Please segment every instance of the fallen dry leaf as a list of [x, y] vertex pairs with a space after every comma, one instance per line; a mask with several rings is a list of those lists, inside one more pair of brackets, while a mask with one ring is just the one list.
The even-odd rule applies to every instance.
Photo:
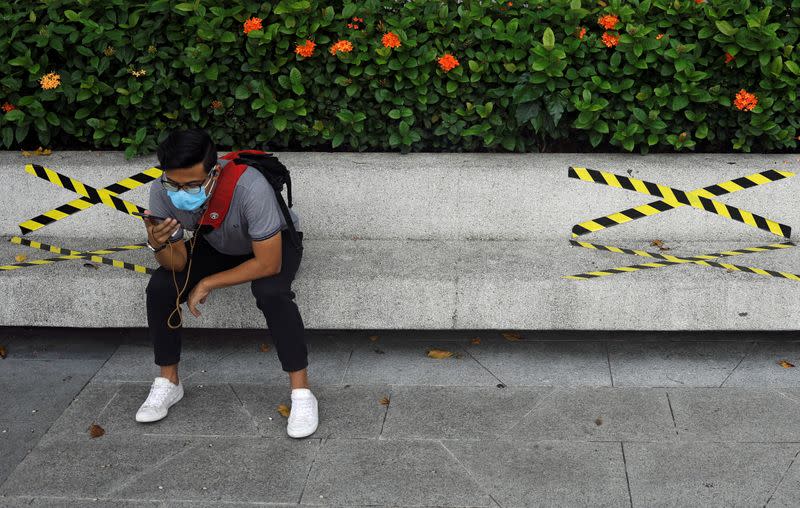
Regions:
[[99, 425], [98, 425], [94, 423], [90, 426], [89, 431], [89, 433], [92, 438], [96, 438], [102, 436], [105, 432], [103, 428]]
[[27, 151], [23, 150], [22, 153], [23, 156], [32, 156], [51, 155], [52, 151], [51, 149], [43, 149], [40, 145], [36, 150], [32, 151]]
[[5, 359], [7, 355], [7, 351], [5, 347], [4, 346], [0, 346], [0, 358]]
[[595, 424], [598, 426], [602, 425], [603, 421], [602, 417], [598, 417], [595, 421]]
[[390, 402], [390, 399], [387, 397], [383, 397], [380, 401], [380, 403], [381, 405], [388, 406]]
[[19, 254], [15, 256], [15, 261], [18, 263], [24, 262], [27, 258], [27, 256], [23, 254]]
[[781, 360], [777, 362], [780, 365], [784, 368], [790, 368], [795, 367], [793, 364], [785, 360]]
[[269, 345], [265, 343], [261, 343], [260, 346], [260, 351], [263, 352], [267, 352], [270, 350], [270, 346]]
[[662, 240], [653, 240], [650, 244], [651, 246], [655, 246], [659, 248], [659, 250], [670, 250], [670, 248], [666, 247], [663, 242]]
[[84, 263], [83, 266], [89, 268], [95, 269], [96, 271], [99, 267], [97, 265], [90, 263]]
[[373, 341], [373, 342], [378, 340], [379, 338], [379, 336], [377, 335], [371, 335], [373, 336], [369, 336], [369, 340]]
[[290, 411], [289, 407], [284, 404], [280, 404], [277, 408], [278, 412], [283, 416], [288, 418]]
[[505, 332], [501, 334], [503, 335], [502, 336], [508, 340], [513, 341], [518, 341], [522, 338], [520, 334], [513, 332]]
[[454, 354], [452, 352], [435, 348], [430, 348], [427, 352], [427, 356], [436, 359], [441, 359], [450, 357]]
[[471, 339], [470, 343], [474, 345], [479, 345], [481, 340], [479, 337], [478, 337]]

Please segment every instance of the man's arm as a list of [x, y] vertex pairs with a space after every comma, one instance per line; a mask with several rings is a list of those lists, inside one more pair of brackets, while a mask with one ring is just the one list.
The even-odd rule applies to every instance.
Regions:
[[248, 260], [233, 268], [210, 275], [201, 280], [199, 284], [204, 284], [209, 289], [215, 289], [235, 285], [257, 279], [274, 275], [280, 273], [282, 262], [282, 235], [280, 231], [268, 239], [251, 242], [255, 257]]
[[155, 253], [155, 257], [158, 263], [163, 267], [169, 270], [179, 272], [184, 270], [187, 262], [187, 252], [184, 241], [182, 239], [177, 241], [170, 241], [167, 247]]

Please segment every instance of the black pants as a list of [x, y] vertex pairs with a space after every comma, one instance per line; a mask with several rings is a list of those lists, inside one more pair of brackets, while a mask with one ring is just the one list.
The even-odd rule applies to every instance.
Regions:
[[[307, 366], [307, 349], [304, 337], [304, 325], [291, 286], [301, 261], [302, 253], [296, 250], [289, 237], [289, 232], [285, 229], [282, 233], [282, 261], [280, 273], [251, 281], [251, 290], [256, 300], [257, 307], [263, 312], [283, 370], [288, 372], [301, 370]], [[186, 270], [174, 274], [179, 286], [176, 291], [172, 270], [159, 267], [152, 275], [146, 290], [149, 335], [154, 346], [155, 363], [160, 366], [178, 363], [180, 359], [181, 345], [181, 327], [174, 329], [168, 327], [167, 320], [174, 310], [177, 293], [186, 281]], [[201, 279], [209, 275], [232, 268], [253, 257], [253, 253], [240, 256], [227, 255], [215, 250], [200, 234], [192, 253], [189, 241], [185, 241], [187, 253], [192, 259], [189, 281], [181, 297], [181, 304], [186, 301], [191, 290]], [[176, 326], [180, 320], [176, 311], [172, 317], [171, 325]], [[184, 318], [193, 318], [189, 310], [184, 310]], [[299, 232], [301, 242], [303, 233]]]

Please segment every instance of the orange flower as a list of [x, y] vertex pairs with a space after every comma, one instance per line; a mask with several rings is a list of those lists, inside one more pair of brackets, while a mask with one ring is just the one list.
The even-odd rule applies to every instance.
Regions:
[[254, 30], [262, 30], [262, 19], [257, 17], [252, 17], [244, 22], [244, 26], [243, 31], [246, 34]]
[[353, 47], [352, 42], [345, 40], [338, 40], [330, 49], [330, 53], [333, 55], [340, 51], [346, 53], [352, 51]]
[[606, 29], [613, 29], [619, 21], [619, 18], [615, 15], [604, 15], [599, 18], [598, 23]]
[[39, 81], [41, 85], [41, 88], [46, 90], [51, 89], [57, 88], [60, 84], [60, 74], [52, 72], [41, 77]]
[[387, 32], [382, 38], [382, 42], [385, 47], [395, 48], [400, 46], [401, 44], [399, 37], [393, 32]]
[[608, 32], [604, 32], [601, 38], [602, 42], [608, 47], [613, 47], [619, 44], [619, 36], [611, 34]]
[[705, 0], [695, 0], [695, 3], [698, 4], [704, 3]]
[[663, 33], [659, 33], [658, 35], [657, 33], [656, 40], [659, 40], [664, 37], [664, 34]]
[[741, 89], [736, 95], [734, 102], [737, 109], [742, 110], [752, 111], [757, 104], [758, 103], [758, 99], [755, 94], [749, 93], [745, 89]]
[[316, 45], [313, 41], [307, 39], [303, 45], [296, 45], [295, 53], [305, 58], [313, 56], [314, 49]]
[[2, 106], [3, 111], [6, 112], [6, 113], [15, 109], [18, 109], [14, 105], [8, 102], [5, 102]]
[[213, 100], [211, 103], [211, 108], [216, 110], [222, 108], [223, 106], [222, 102], [218, 100]]
[[514, 4], [510, 1], [506, 3], [508, 4], [507, 5], [510, 7]]
[[734, 60], [735, 57], [728, 52], [726, 52], [725, 55], [725, 62], [726, 64], [733, 60]]
[[588, 30], [584, 27], [581, 27], [580, 31], [578, 32], [577, 36], [579, 39], [583, 39], [587, 31]]
[[459, 65], [458, 60], [449, 53], [446, 54], [439, 58], [438, 62], [441, 68], [446, 72], [454, 68]]

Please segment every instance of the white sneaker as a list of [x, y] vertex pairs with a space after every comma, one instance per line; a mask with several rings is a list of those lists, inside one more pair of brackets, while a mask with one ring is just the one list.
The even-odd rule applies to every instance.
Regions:
[[184, 394], [183, 386], [179, 379], [178, 385], [172, 383], [168, 378], [157, 376], [153, 382], [148, 396], [137, 412], [135, 418], [137, 422], [151, 422], [159, 420], [163, 418], [167, 415], [169, 407], [181, 400]]
[[292, 403], [287, 425], [287, 434], [291, 437], [298, 438], [305, 437], [313, 433], [317, 429], [318, 423], [318, 401], [309, 388], [297, 388], [291, 390], [291, 399]]

